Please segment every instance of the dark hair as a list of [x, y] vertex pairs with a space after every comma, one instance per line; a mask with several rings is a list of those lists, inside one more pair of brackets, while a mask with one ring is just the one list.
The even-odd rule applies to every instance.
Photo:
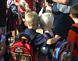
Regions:
[[70, 9], [70, 14], [71, 14], [76, 18], [78, 18], [78, 3], [73, 5], [72, 5]]
[[51, 0], [45, 0], [49, 3], [52, 4], [54, 2]]

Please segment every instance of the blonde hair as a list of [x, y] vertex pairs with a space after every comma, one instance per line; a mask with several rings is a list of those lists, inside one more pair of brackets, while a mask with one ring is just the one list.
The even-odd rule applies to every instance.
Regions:
[[30, 9], [28, 3], [24, 0], [20, 0], [19, 4], [21, 4], [19, 5], [25, 9], [25, 10], [29, 10], [30, 12]]
[[36, 12], [32, 11], [25, 14], [25, 21], [28, 22], [28, 23], [31, 27], [33, 24], [33, 23], [37, 24], [39, 19], [39, 18]]
[[42, 26], [44, 29], [48, 28], [52, 29], [50, 28], [53, 28], [54, 17], [52, 13], [45, 13], [41, 15], [41, 18], [40, 22]]

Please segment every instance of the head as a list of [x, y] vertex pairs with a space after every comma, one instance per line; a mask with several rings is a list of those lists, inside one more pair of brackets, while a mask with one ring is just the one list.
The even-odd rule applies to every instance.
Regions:
[[47, 30], [49, 31], [50, 30], [53, 28], [54, 17], [53, 17], [52, 13], [45, 13], [41, 15], [41, 20], [40, 21], [41, 25], [45, 32], [46, 29]]
[[20, 0], [20, 2], [19, 3], [21, 8], [26, 11], [30, 10], [28, 3], [24, 0]]
[[70, 9], [70, 17], [73, 19], [78, 19], [78, 3], [73, 5], [72, 5]]
[[25, 19], [24, 23], [28, 28], [33, 29], [37, 29], [38, 25], [39, 18], [36, 12], [32, 11], [25, 14]]

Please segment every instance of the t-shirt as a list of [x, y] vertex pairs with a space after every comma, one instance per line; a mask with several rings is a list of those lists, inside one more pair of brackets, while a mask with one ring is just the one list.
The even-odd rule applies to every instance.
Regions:
[[25, 35], [27, 37], [31, 44], [33, 44], [37, 46], [43, 43], [48, 40], [48, 37], [39, 33], [38, 34], [35, 30], [31, 29], [27, 29], [16, 37], [18, 38], [16, 39], [19, 39], [21, 35]]
[[62, 38], [66, 38], [68, 34], [68, 30], [69, 30], [71, 25], [74, 23], [72, 19], [67, 15], [66, 14], [62, 14], [60, 19], [55, 18], [58, 19], [54, 21], [54, 29], [55, 33], [62, 37]]
[[72, 51], [73, 56], [77, 56], [78, 58], [78, 49], [77, 51], [78, 45], [78, 23], [71, 25], [75, 27], [71, 27], [71, 29], [69, 31], [67, 39], [69, 42], [73, 42], [74, 43], [74, 47], [73, 52]]
[[26, 0], [26, 1], [29, 5], [29, 7], [32, 11], [33, 9], [33, 0]]
[[[33, 0], [25, 0], [28, 4], [30, 9], [33, 10]], [[18, 10], [20, 13], [24, 13], [26, 11], [24, 10], [19, 6], [18, 5]]]

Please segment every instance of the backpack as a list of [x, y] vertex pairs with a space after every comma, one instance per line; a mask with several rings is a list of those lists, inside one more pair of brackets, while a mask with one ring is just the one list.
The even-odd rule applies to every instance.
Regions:
[[[78, 27], [72, 26], [71, 29], [72, 30], [77, 33], [75, 34], [78, 34]], [[78, 48], [77, 44], [74, 44], [74, 47], [77, 51], [78, 49]]]
[[[28, 37], [24, 35], [21, 35], [19, 40], [16, 40], [12, 45], [12, 47], [11, 45], [9, 51], [10, 49], [10, 56], [11, 54], [9, 61], [21, 61], [19, 60], [24, 61], [35, 61], [33, 50], [32, 46], [30, 44]], [[16, 59], [15, 60], [15, 58], [16, 58]]]

